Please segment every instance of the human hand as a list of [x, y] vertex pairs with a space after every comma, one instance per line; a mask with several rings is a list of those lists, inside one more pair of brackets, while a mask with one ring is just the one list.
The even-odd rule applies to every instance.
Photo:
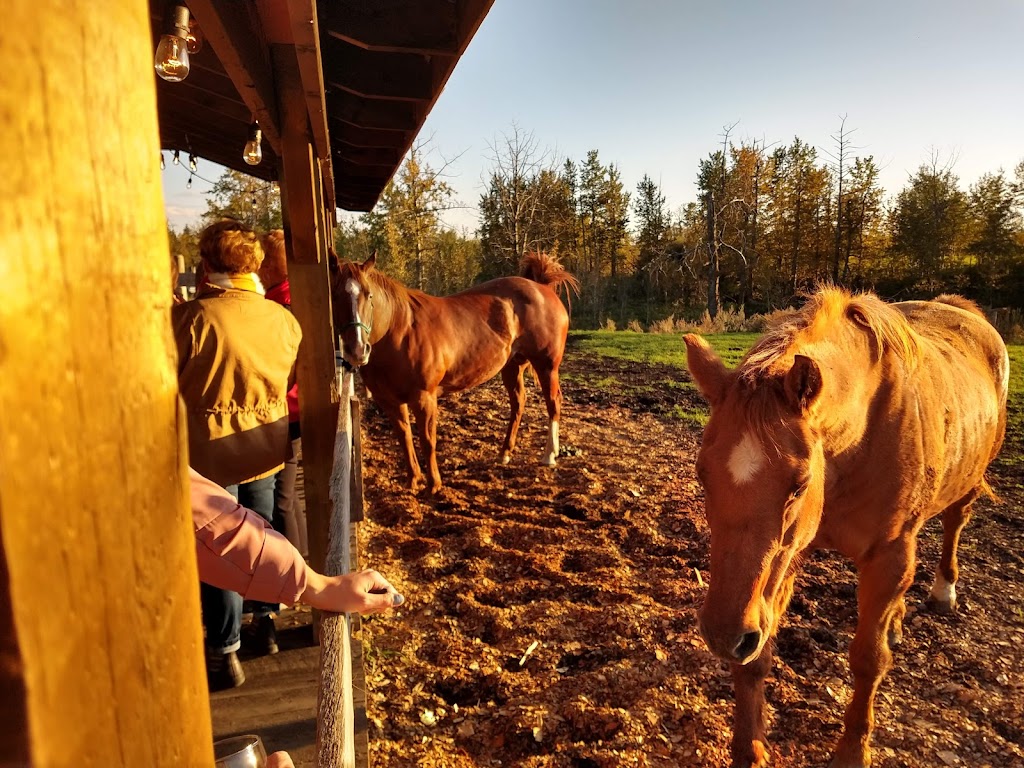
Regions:
[[366, 570], [330, 578], [314, 572], [309, 575], [306, 588], [301, 597], [301, 601], [315, 608], [336, 613], [358, 612], [365, 615], [384, 612], [404, 603], [404, 598], [381, 574], [374, 570]]
[[294, 763], [287, 752], [281, 751], [270, 754], [267, 758], [266, 768], [295, 768]]

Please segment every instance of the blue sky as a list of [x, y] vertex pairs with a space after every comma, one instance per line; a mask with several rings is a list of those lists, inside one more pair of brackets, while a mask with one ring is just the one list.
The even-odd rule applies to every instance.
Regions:
[[[862, 0], [858, 3], [659, 0], [496, 0], [426, 122], [421, 137], [432, 137], [433, 165], [454, 157], [448, 180], [467, 209], [450, 212], [449, 224], [472, 229], [491, 153], [490, 147], [515, 124], [559, 156], [581, 160], [589, 149], [598, 149], [603, 162], [618, 164], [627, 188], [632, 190], [645, 173], [660, 182], [673, 210], [694, 199], [697, 162], [715, 148], [724, 126], [736, 123], [732, 138], [787, 143], [796, 135], [821, 149], [829, 149], [843, 113], [859, 155], [873, 154], [882, 169], [882, 185], [893, 194], [932, 152], [957, 159], [954, 169], [965, 188], [984, 172], [1011, 169], [1024, 158], [1024, 4], [1016, 0]], [[169, 221], [177, 228], [205, 211], [205, 183], [195, 179], [191, 192], [185, 189], [188, 171], [171, 166], [168, 152], [164, 186]], [[199, 174], [214, 180], [221, 169], [200, 160]]]

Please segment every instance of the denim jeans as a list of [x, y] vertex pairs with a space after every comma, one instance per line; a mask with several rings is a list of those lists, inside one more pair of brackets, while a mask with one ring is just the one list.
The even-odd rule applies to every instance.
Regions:
[[[206, 647], [213, 653], [229, 653], [239, 650], [243, 599], [237, 592], [220, 589], [201, 582], [201, 598], [203, 621], [206, 627]], [[259, 514], [269, 522], [273, 519], [275, 475], [251, 482], [225, 487], [243, 506]], [[278, 611], [278, 603], [252, 602], [254, 616], [266, 615]]]

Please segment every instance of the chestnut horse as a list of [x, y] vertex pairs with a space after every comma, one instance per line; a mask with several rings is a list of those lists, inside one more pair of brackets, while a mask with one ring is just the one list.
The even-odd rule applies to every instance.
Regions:
[[542, 254], [527, 254], [522, 263], [522, 277], [497, 278], [448, 297], [435, 297], [408, 287], [375, 269], [375, 254], [361, 264], [331, 260], [331, 290], [335, 329], [341, 335], [344, 359], [360, 370], [365, 386], [390, 419], [404, 446], [411, 490], [418, 491], [425, 481], [416, 456], [410, 424], [410, 409], [415, 417], [429, 475], [428, 492], [436, 492], [442, 485], [436, 457], [437, 396], [472, 388], [500, 373], [510, 400], [510, 420], [501, 452], [502, 463], [507, 463], [515, 446], [525, 402], [523, 374], [527, 366], [532, 366], [546, 404], [549, 418], [548, 441], [541, 461], [554, 466], [558, 455], [561, 396], [558, 371], [563, 356], [569, 323], [568, 313], [555, 291], [561, 287], [578, 291], [578, 281], [553, 258]]
[[686, 336], [688, 368], [711, 408], [697, 461], [711, 536], [711, 583], [700, 614], [700, 630], [712, 652], [731, 663], [736, 698], [732, 752], [733, 766], [766, 766], [764, 681], [772, 662], [772, 641], [791, 596], [801, 556], [812, 548], [832, 548], [852, 559], [858, 569], [858, 622], [849, 653], [854, 690], [831, 766], [869, 766], [874, 694], [891, 663], [890, 647], [901, 640], [905, 593], [914, 578], [917, 533], [928, 518], [942, 514], [944, 545], [930, 600], [942, 609], [954, 608], [958, 541], [975, 499], [989, 489], [983, 474], [1001, 446], [1005, 428], [1009, 361], [1002, 339], [974, 304], [957, 296], [889, 305], [872, 295], [824, 288], [790, 321], [761, 339], [733, 372], [728, 370], [701, 337]]

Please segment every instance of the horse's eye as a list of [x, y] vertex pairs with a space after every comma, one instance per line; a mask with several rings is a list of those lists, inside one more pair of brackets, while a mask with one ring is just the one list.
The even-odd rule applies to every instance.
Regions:
[[803, 495], [807, 488], [807, 483], [798, 483], [790, 493], [791, 498], [798, 498]]

